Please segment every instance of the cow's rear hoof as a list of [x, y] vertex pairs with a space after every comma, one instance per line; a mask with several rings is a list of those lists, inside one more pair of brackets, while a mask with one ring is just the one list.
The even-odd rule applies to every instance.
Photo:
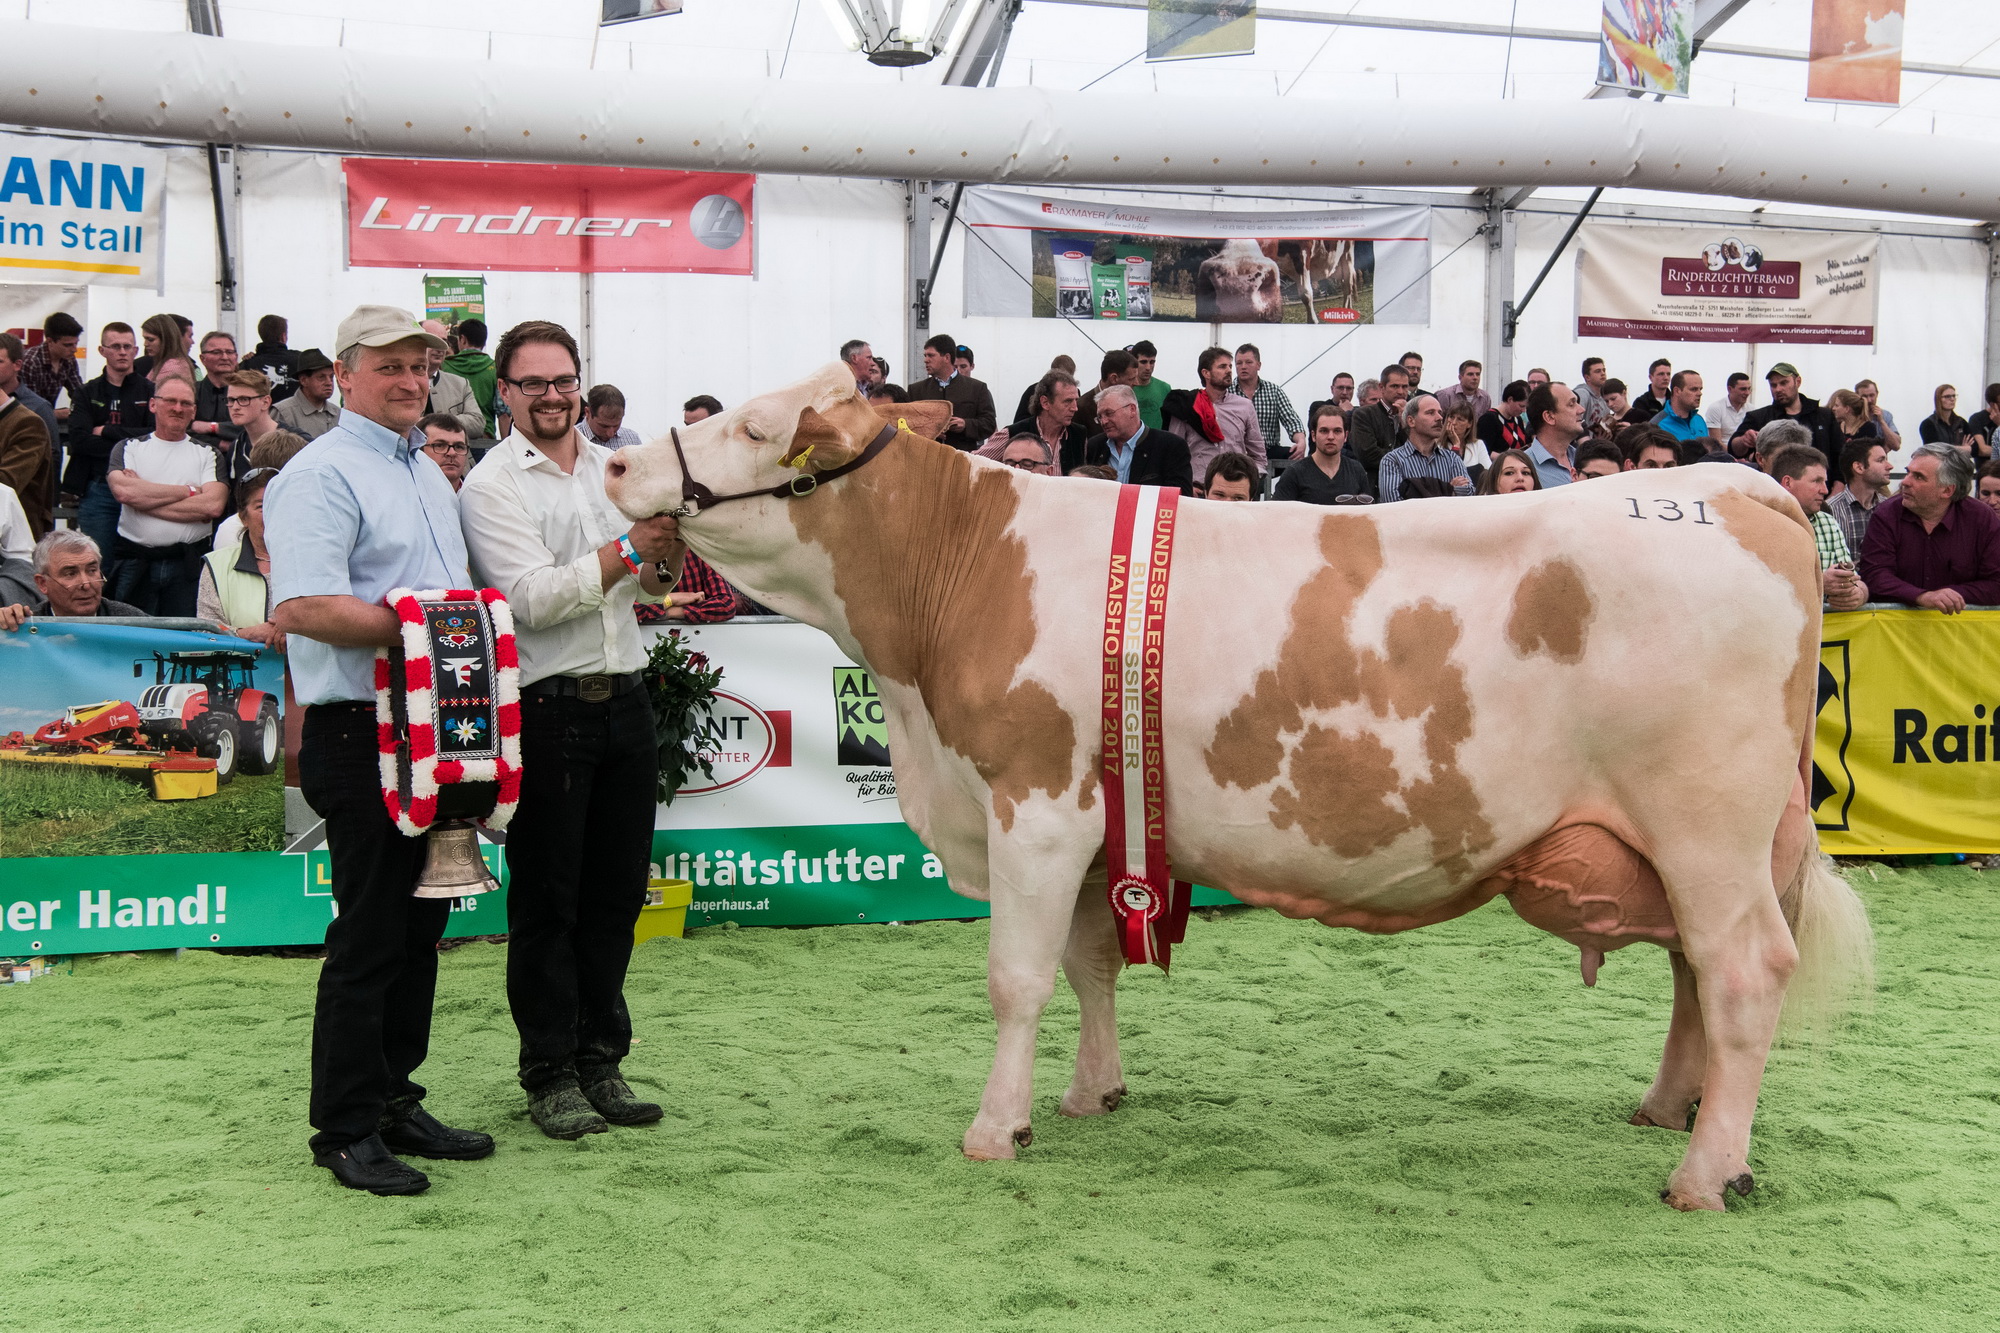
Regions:
[[1721, 1194], [1702, 1195], [1675, 1188], [1670, 1188], [1661, 1193], [1661, 1200], [1669, 1206], [1682, 1212], [1705, 1211], [1725, 1211]]
[[1117, 1110], [1127, 1089], [1121, 1084], [1100, 1093], [1094, 1093], [1072, 1090], [1066, 1092], [1059, 1107], [1060, 1113], [1068, 1117], [1082, 1118], [1106, 1114]]
[[1680, 1118], [1679, 1123], [1675, 1123], [1670, 1115], [1657, 1118], [1650, 1114], [1642, 1107], [1633, 1113], [1627, 1123], [1636, 1127], [1651, 1127], [1664, 1129], [1676, 1132], [1688, 1132], [1688, 1117], [1684, 1113]]
[[1016, 1157], [1015, 1138], [995, 1134], [989, 1131], [974, 1129], [967, 1132], [962, 1145], [962, 1154], [970, 1160], [1011, 1160]]

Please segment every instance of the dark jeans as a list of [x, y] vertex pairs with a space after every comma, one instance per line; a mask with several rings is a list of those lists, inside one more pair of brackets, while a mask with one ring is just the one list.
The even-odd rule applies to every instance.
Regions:
[[328, 928], [314, 1019], [310, 1108], [314, 1152], [342, 1147], [375, 1133], [386, 1104], [395, 1098], [422, 1098], [426, 1091], [409, 1077], [426, 1057], [437, 971], [436, 945], [446, 926], [451, 901], [410, 896], [425, 861], [427, 839], [402, 836], [388, 816], [381, 794], [374, 705], [323, 705], [306, 709], [300, 751], [301, 790], [307, 802], [325, 821], [337, 915]]
[[109, 583], [109, 596], [138, 608], [147, 615], [163, 617], [194, 617], [197, 609], [201, 560], [200, 549], [193, 544], [157, 548], [142, 546], [118, 537], [113, 544], [117, 568]]
[[94, 541], [99, 548], [101, 569], [108, 589], [113, 581], [117, 566], [114, 549], [121, 507], [111, 492], [106, 479], [100, 476], [90, 481], [86, 491], [79, 499], [77, 527]]
[[587, 1085], [616, 1074], [631, 1042], [631, 1023], [622, 992], [637, 919], [644, 901], [653, 841], [658, 756], [650, 704], [642, 689], [599, 703], [529, 696], [522, 700], [522, 795], [507, 832], [509, 947], [507, 961], [507, 995], [521, 1039], [521, 1084], [531, 1095], [571, 1077]]

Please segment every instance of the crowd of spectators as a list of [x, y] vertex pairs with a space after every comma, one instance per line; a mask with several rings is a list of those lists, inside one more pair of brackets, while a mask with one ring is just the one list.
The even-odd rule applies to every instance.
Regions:
[[[1752, 406], [1752, 377], [1731, 372], [1722, 401], [1704, 405], [1706, 383], [1698, 371], [1655, 358], [1635, 398], [1599, 356], [1585, 358], [1572, 385], [1537, 367], [1507, 384], [1489, 384], [1478, 359], [1460, 360], [1442, 388], [1425, 387], [1423, 357], [1413, 350], [1367, 378], [1342, 370], [1303, 412], [1253, 344], [1205, 348], [1194, 361], [1194, 385], [1176, 390], [1159, 371], [1157, 347], [1145, 340], [1105, 352], [1091, 380], [1065, 355], [1022, 391], [1005, 424], [970, 348], [942, 334], [924, 343], [921, 376], [903, 386], [863, 339], [839, 348], [859, 390], [877, 403], [940, 400], [952, 405], [944, 442], [1023, 471], [1164, 486], [1207, 499], [1355, 505], [1543, 490], [1627, 471], [1717, 462], [1762, 468], [1795, 497], [1814, 525], [1829, 607], [1844, 608], [1870, 596], [1948, 611], [2000, 602], [2000, 383], [1985, 388], [1981, 410], [1962, 418], [1954, 385], [1937, 385], [1899, 488], [1891, 470], [1905, 440], [1871, 379], [1812, 398], [1796, 365], [1779, 361], [1764, 374], [1768, 401]], [[0, 605], [13, 623], [32, 613], [202, 617], [281, 648], [268, 616], [261, 494], [279, 467], [341, 421], [335, 359], [316, 346], [293, 350], [285, 318], [260, 318], [253, 353], [240, 358], [236, 337], [167, 313], [98, 330], [99, 373], [85, 381], [76, 351], [86, 332], [70, 315], [55, 313], [33, 346], [0, 334]], [[457, 492], [480, 460], [513, 426], [483, 321], [422, 325], [444, 345], [429, 354], [430, 395], [418, 445]], [[762, 610], [692, 557], [670, 599], [642, 616], [708, 622]], [[606, 449], [638, 443], [616, 385], [578, 386], [577, 433]], [[723, 413], [725, 405], [705, 393], [682, 404], [683, 425]]]
[[[271, 622], [262, 494], [283, 466], [342, 421], [336, 357], [318, 347], [292, 348], [287, 319], [264, 315], [251, 356], [241, 357], [235, 335], [218, 329], [197, 337], [191, 320], [164, 312], [140, 323], [107, 322], [98, 333], [98, 374], [85, 381], [77, 351], [85, 331], [75, 318], [60, 311], [46, 318], [34, 345], [0, 332], [0, 628], [14, 630], [32, 615], [201, 619], [283, 652], [284, 637]], [[428, 350], [429, 397], [416, 444], [458, 493], [474, 467], [513, 427], [483, 321], [468, 318], [450, 327], [433, 320], [415, 326], [439, 341]], [[679, 584], [660, 607], [641, 606], [642, 618], [712, 622], [763, 611], [691, 555]], [[612, 449], [641, 442], [624, 422], [627, 400], [615, 384], [578, 388], [576, 432], [591, 443]], [[720, 401], [702, 394], [683, 406], [687, 423], [724, 411]], [[985, 414], [960, 424], [991, 432], [990, 399]], [[888, 367], [870, 360], [878, 385]]]
[[2000, 383], [1986, 388], [1984, 409], [1969, 419], [1956, 416], [1956, 389], [1938, 385], [1903, 487], [1911, 498], [1890, 508], [1892, 455], [1903, 448], [1903, 437], [1872, 379], [1813, 399], [1796, 364], [1778, 361], [1765, 373], [1768, 402], [1752, 406], [1752, 376], [1731, 372], [1721, 402], [1704, 406], [1707, 383], [1698, 371], [1655, 358], [1636, 397], [1597, 355], [1583, 359], [1575, 384], [1563, 384], [1539, 366], [1505, 385], [1488, 386], [1478, 359], [1457, 362], [1453, 383], [1425, 388], [1423, 356], [1413, 350], [1366, 379], [1341, 370], [1302, 416], [1286, 388], [1267, 377], [1258, 346], [1208, 347], [1194, 361], [1194, 387], [1175, 390], [1157, 371], [1158, 349], [1147, 340], [1104, 353], [1095, 383], [1084, 392], [1072, 357], [1060, 356], [1020, 395], [1012, 424], [997, 427], [992, 389], [975, 376], [973, 351], [944, 334], [924, 344], [924, 378], [899, 388], [867, 342], [854, 339], [839, 349], [862, 392], [878, 403], [943, 398], [956, 408], [944, 441], [1018, 469], [1043, 474], [1167, 486], [1207, 499], [1353, 505], [1544, 490], [1626, 472], [1719, 462], [1762, 469], [1793, 495], [1813, 526], [1828, 607], [1849, 610], [1873, 596], [1952, 612], [1966, 605], [2000, 604], [2000, 528], [1989, 541], [1987, 519], [2000, 517], [2000, 461], [1991, 448], [2000, 422]]

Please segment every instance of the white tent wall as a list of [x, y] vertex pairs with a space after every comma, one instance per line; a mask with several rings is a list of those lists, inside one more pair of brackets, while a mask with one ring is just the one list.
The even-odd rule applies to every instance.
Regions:
[[[1476, 239], [1454, 252], [1483, 222], [1483, 211], [1439, 207], [1432, 213], [1430, 325], [1382, 324], [1333, 329], [1303, 325], [1225, 324], [1215, 331], [1209, 324], [1099, 321], [974, 317], [964, 315], [964, 245], [979, 245], [959, 226], [953, 230], [932, 300], [931, 331], [948, 333], [976, 351], [979, 377], [992, 386], [1004, 424], [1022, 389], [1046, 371], [1052, 356], [1064, 352], [1075, 358], [1085, 390], [1097, 382], [1101, 351], [1147, 338], [1160, 350], [1157, 373], [1177, 388], [1196, 385], [1198, 353], [1212, 344], [1234, 349], [1247, 341], [1260, 349], [1266, 378], [1285, 385], [1302, 414], [1312, 401], [1326, 397], [1333, 374], [1343, 369], [1366, 379], [1409, 349], [1425, 353], [1427, 382], [1440, 383], [1443, 364], [1483, 355], [1486, 246]], [[1330, 206], [1325, 201], [1196, 193], [1041, 190], [1037, 194], [1132, 205], [1234, 212], [1273, 212]]]
[[[583, 342], [590, 381], [615, 383], [625, 392], [633, 428], [655, 435], [680, 421], [680, 403], [705, 392], [730, 405], [833, 360], [841, 341], [869, 337], [890, 357], [899, 359], [904, 253], [901, 185], [880, 181], [764, 176], [756, 188], [756, 274], [753, 278], [691, 274], [597, 274], [591, 281], [588, 339], [583, 277], [572, 273], [485, 273], [493, 338], [521, 319], [547, 319], [563, 324]], [[293, 348], [317, 346], [331, 356], [337, 322], [358, 303], [379, 302], [420, 310], [423, 274], [471, 272], [443, 266], [430, 270], [344, 267], [345, 214], [338, 156], [244, 150], [235, 156], [241, 183], [240, 235], [236, 236], [240, 345], [247, 355], [262, 314], [286, 316]], [[206, 156], [201, 148], [170, 148], [165, 293], [94, 286], [90, 290], [90, 349], [103, 322], [121, 320], [134, 325], [163, 309], [186, 315], [201, 334], [220, 326], [217, 250]], [[101, 370], [93, 355], [84, 373]]]
[[[903, 383], [922, 373], [901, 348], [907, 255], [900, 182], [767, 175], [758, 179], [757, 275], [599, 274], [591, 282], [589, 378], [623, 388], [635, 429], [656, 434], [679, 419], [681, 401], [701, 392], [731, 404], [823, 365], [850, 336], [869, 339]], [[1984, 383], [1989, 247], [1978, 241], [1885, 234], [1880, 242], [1881, 294], [1875, 347], [1663, 343], [1574, 337], [1575, 253], [1566, 254], [1522, 319], [1514, 353], [1515, 374], [1539, 364], [1572, 383], [1583, 355], [1602, 355], [1638, 391], [1648, 362], [1659, 356], [1702, 370], [1713, 402], [1734, 369], [1758, 376], [1778, 359], [1798, 363], [1814, 397], [1869, 376], [1912, 436], [1938, 382], [1958, 384], [1964, 411], [1977, 404]], [[380, 300], [416, 309], [422, 299], [421, 270], [344, 268], [344, 217], [337, 156], [245, 149], [235, 155], [242, 193], [236, 221], [240, 337], [247, 352], [260, 314], [280, 313], [291, 321], [291, 346], [331, 348], [334, 324], [356, 303]], [[1269, 379], [1284, 383], [1302, 411], [1342, 369], [1364, 379], [1411, 347], [1426, 355], [1428, 384], [1445, 384], [1466, 355], [1490, 359], [1485, 322], [1487, 244], [1479, 238], [1452, 253], [1484, 220], [1480, 211], [1440, 207], [1433, 221], [1430, 325], [1369, 325], [1335, 331], [1298, 326], [1228, 325], [1218, 331], [1222, 345], [1259, 344]], [[955, 227], [932, 298], [931, 327], [974, 347], [1004, 424], [1021, 393], [1060, 351], [1075, 357], [1085, 387], [1095, 382], [1101, 351], [1147, 337], [1160, 347], [1159, 373], [1176, 386], [1193, 385], [1195, 357], [1215, 336], [1209, 325], [968, 318], [962, 292], [966, 232]], [[229, 325], [219, 311], [215, 234], [205, 152], [198, 147], [169, 147], [165, 292], [91, 286], [88, 348], [106, 320], [139, 321], [163, 309], [187, 315], [201, 332]], [[497, 333], [522, 318], [548, 318], [584, 332], [584, 281], [574, 274], [488, 273], [489, 324]], [[1288, 206], [1270, 195], [1071, 190], [1048, 193], [1178, 207], [1269, 210]], [[1516, 290], [1524, 291], [1568, 223], [1563, 213], [1518, 213]]]
[[[1931, 412], [1931, 392], [1939, 382], [1959, 385], [1961, 414], [1970, 416], [1982, 395], [1987, 311], [1988, 245], [1973, 240], [1883, 235], [1878, 253], [1879, 291], [1875, 345], [1857, 346], [1698, 343], [1595, 338], [1579, 341], [1575, 334], [1576, 245], [1574, 241], [1521, 319], [1513, 351], [1517, 378], [1539, 365], [1567, 384], [1576, 382], [1584, 355], [1604, 356], [1611, 375], [1626, 380], [1635, 398], [1644, 388], [1647, 364], [1660, 357], [1703, 373], [1706, 403], [1722, 402], [1728, 374], [1740, 370], [1753, 375], [1752, 406], [1769, 402], [1762, 377], [1772, 364], [1787, 360], [1800, 368], [1806, 395], [1819, 399], [1864, 377], [1877, 381], [1884, 404], [1914, 444], [1916, 424]], [[1524, 293], [1569, 224], [1565, 215], [1520, 212], [1516, 254], [1517, 289]]]

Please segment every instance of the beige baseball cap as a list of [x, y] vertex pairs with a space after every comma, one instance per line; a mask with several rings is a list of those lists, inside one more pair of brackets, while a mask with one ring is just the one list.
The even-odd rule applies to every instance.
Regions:
[[340, 352], [354, 346], [383, 347], [411, 338], [421, 339], [427, 347], [448, 351], [449, 347], [444, 340], [423, 330], [411, 311], [387, 305], [361, 305], [339, 324], [334, 345]]

